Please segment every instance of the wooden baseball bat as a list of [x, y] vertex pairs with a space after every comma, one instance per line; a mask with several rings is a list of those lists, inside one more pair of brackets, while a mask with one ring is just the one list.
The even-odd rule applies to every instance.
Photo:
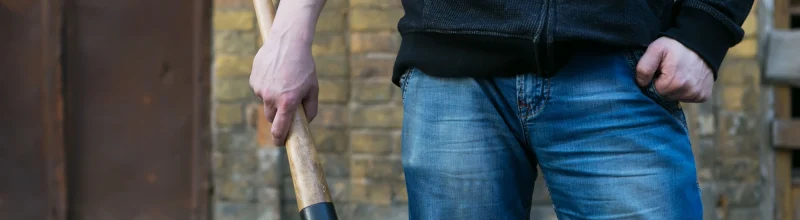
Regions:
[[[334, 207], [326, 180], [316, 151], [314, 142], [309, 132], [307, 119], [301, 104], [293, 116], [292, 123], [285, 144], [297, 201], [300, 217], [304, 220], [319, 220], [338, 219]], [[275, 15], [275, 6], [271, 0], [254, 0], [254, 5], [262, 39], [265, 43]]]

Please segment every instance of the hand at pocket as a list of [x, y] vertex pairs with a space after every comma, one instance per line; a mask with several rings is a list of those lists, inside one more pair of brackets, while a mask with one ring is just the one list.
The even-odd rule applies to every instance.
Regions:
[[[710, 98], [712, 94], [714, 79], [713, 73], [706, 63], [694, 52], [675, 40], [667, 37], [662, 37], [650, 44], [647, 50], [638, 63], [636, 69], [636, 80], [638, 85], [644, 87], [655, 80], [655, 88], [660, 95], [666, 98], [682, 102], [692, 102], [697, 103], [704, 102]], [[661, 73], [656, 76], [656, 72]]]

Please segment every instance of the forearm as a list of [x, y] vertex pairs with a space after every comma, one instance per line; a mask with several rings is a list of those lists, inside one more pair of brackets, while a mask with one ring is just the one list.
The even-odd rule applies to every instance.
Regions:
[[677, 8], [677, 13], [672, 27], [663, 34], [677, 40], [700, 55], [707, 63], [715, 73], [716, 73], [723, 58], [729, 47], [733, 46], [741, 42], [744, 35], [741, 26], [750, 11], [754, 0], [682, 0]]
[[313, 40], [316, 24], [326, 0], [288, 0], [281, 1], [276, 14], [273, 25], [270, 31], [270, 38], [280, 38], [281, 40], [296, 41], [296, 42], [310, 45]]

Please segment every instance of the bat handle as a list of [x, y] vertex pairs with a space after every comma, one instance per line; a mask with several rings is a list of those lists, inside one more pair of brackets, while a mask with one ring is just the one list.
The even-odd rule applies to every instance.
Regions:
[[271, 0], [254, 0], [254, 6], [261, 36], [262, 37], [262, 41], [266, 41], [266, 37], [268, 36], [268, 33], [272, 26], [272, 23], [275, 17], [276, 12], [275, 7]]
[[301, 106], [295, 113], [286, 143], [287, 154], [298, 204], [298, 208], [302, 219], [336, 219], [336, 215], [330, 194], [328, 185], [311, 136], [303, 107]]

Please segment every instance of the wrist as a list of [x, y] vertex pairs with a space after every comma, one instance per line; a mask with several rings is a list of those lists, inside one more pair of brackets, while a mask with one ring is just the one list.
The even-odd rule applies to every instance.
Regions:
[[282, 4], [279, 8], [275, 17], [275, 19], [270, 31], [270, 35], [281, 38], [282, 40], [310, 45], [314, 38], [315, 30], [317, 21], [322, 8], [324, 5], [324, 1], [314, 0], [293, 0]]
[[300, 27], [296, 26], [290, 25], [283, 26], [275, 25], [270, 30], [268, 34], [268, 38], [286, 43], [287, 44], [297, 44], [310, 46], [314, 39], [314, 32], [313, 28]]

